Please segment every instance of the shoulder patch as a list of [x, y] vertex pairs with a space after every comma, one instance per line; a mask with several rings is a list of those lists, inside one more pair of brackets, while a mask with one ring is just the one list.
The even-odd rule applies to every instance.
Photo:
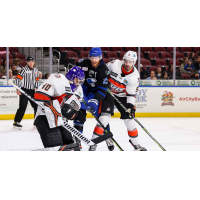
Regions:
[[111, 74], [110, 73], [109, 70], [106, 70], [105, 73], [107, 75]]
[[81, 59], [77, 62], [80, 63], [85, 59]]
[[58, 74], [55, 75], [56, 78], [60, 78], [61, 76]]
[[83, 72], [84, 71], [88, 71], [88, 67], [82, 67]]

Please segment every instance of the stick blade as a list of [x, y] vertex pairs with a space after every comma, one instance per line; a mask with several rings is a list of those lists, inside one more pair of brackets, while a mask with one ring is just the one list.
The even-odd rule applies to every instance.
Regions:
[[107, 134], [100, 136], [92, 140], [90, 140], [96, 144], [100, 143], [114, 136], [113, 135], [111, 132], [108, 132]]

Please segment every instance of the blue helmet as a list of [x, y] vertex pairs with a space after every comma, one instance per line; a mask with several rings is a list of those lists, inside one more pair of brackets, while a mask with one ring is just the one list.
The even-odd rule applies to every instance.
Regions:
[[84, 72], [80, 67], [76, 66], [74, 66], [74, 67], [70, 69], [68, 73], [67, 72], [66, 77], [69, 81], [71, 86], [72, 91], [75, 92], [75, 91], [77, 87], [77, 86], [74, 81], [75, 78], [77, 78], [81, 81], [80, 82], [81, 85], [84, 81], [84, 76], [85, 78]]
[[89, 57], [100, 57], [101, 60], [102, 58], [102, 51], [100, 47], [93, 47], [89, 52]]

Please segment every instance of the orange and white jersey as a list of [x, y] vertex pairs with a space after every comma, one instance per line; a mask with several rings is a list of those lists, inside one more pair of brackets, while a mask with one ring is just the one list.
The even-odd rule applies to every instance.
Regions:
[[83, 97], [83, 93], [81, 85], [77, 87], [76, 91], [74, 92], [72, 92], [70, 84], [68, 80], [64, 75], [60, 74], [51, 74], [49, 78], [39, 87], [34, 96], [34, 98], [38, 101], [46, 101], [53, 100], [57, 99], [60, 104], [60, 105], [64, 103], [63, 101], [64, 97], [70, 96], [74, 94], [76, 94], [76, 96], [78, 96], [79, 101], [81, 101]]
[[138, 90], [140, 78], [139, 74], [136, 68], [134, 66], [133, 69], [129, 72], [125, 71], [123, 64], [124, 64], [124, 61], [116, 60], [112, 61], [107, 64], [110, 74], [110, 80], [109, 78], [110, 84], [110, 89], [116, 96], [121, 97], [127, 97], [127, 103], [131, 103], [134, 104], [136, 99], [136, 94]]

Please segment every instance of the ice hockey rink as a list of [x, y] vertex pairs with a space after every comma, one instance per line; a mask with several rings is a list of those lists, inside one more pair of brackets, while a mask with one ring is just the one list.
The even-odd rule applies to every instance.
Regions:
[[[137, 118], [143, 125], [158, 142], [168, 151], [200, 151], [200, 129], [199, 125], [200, 119], [198, 118]], [[0, 151], [27, 151], [41, 149], [43, 148], [43, 146], [36, 128], [33, 127], [33, 119], [27, 120], [23, 119], [21, 123], [23, 126], [22, 130], [13, 129], [13, 120], [0, 120]], [[133, 147], [131, 145], [128, 141], [129, 140], [127, 132], [123, 121], [118, 118], [112, 118], [110, 123], [111, 127], [111, 131], [113, 134], [115, 139], [123, 149], [125, 151], [133, 151]], [[146, 147], [148, 151], [162, 151], [158, 145], [151, 139], [145, 131], [144, 132], [138, 124], [137, 126], [138, 128], [140, 144], [145, 147]], [[85, 124], [84, 129], [84, 134], [89, 138], [91, 138], [96, 121], [92, 118], [88, 118]], [[97, 151], [108, 151], [107, 147], [105, 142], [98, 144]], [[87, 151], [89, 147], [82, 143], [83, 151]], [[115, 151], [119, 151], [119, 150], [115, 145]]]

